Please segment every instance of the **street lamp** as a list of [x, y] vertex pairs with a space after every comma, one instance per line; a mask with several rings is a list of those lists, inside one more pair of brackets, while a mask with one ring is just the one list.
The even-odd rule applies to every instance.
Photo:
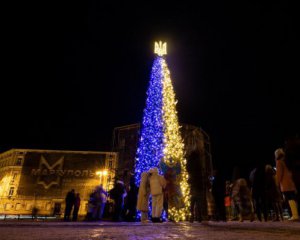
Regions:
[[99, 175], [100, 180], [100, 184], [104, 185], [103, 182], [105, 182], [105, 177], [107, 176], [108, 172], [105, 168], [104, 170], [98, 171], [97, 170], [96, 175]]

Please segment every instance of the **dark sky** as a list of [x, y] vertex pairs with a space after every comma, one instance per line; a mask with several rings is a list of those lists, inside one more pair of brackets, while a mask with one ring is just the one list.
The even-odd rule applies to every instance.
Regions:
[[2, 35], [4, 54], [2, 63], [0, 145], [1, 152], [13, 148], [69, 149], [74, 150], [110, 150], [113, 128], [141, 121], [153, 58], [153, 41], [160, 40], [169, 42], [167, 59], [178, 101], [179, 122], [192, 124], [203, 128], [211, 136], [213, 161], [216, 166], [232, 166], [237, 164], [247, 169], [256, 159], [273, 163], [273, 153], [276, 148], [282, 146], [286, 137], [300, 133], [299, 98], [297, 84], [300, 75], [296, 69], [296, 26], [293, 22], [293, 12], [287, 1], [229, 1], [200, 1], [164, 4], [160, 1], [149, 1], [138, 4], [127, 1], [88, 1], [59, 1], [62, 3], [13, 3], [5, 9], [6, 15]]

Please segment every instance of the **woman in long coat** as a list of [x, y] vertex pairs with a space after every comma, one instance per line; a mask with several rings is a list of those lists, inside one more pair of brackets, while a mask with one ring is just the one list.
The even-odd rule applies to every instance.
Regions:
[[285, 155], [284, 150], [280, 148], [275, 151], [276, 171], [277, 179], [281, 189], [281, 191], [284, 195], [285, 198], [288, 202], [291, 210], [292, 216], [289, 220], [297, 221], [299, 218], [297, 205], [296, 198], [296, 187], [294, 183], [292, 174], [291, 170], [287, 167], [285, 160]]
[[138, 193], [137, 204], [137, 210], [141, 211], [141, 221], [143, 222], [147, 222], [148, 219], [149, 203], [150, 188], [149, 181], [149, 176], [148, 172], [143, 172], [141, 175], [141, 180]]

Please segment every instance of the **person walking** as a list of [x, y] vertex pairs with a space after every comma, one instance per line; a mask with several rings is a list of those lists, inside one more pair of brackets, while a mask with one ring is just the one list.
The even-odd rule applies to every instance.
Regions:
[[284, 195], [285, 199], [288, 201], [290, 208], [291, 212], [291, 216], [288, 220], [295, 221], [299, 220], [298, 210], [297, 206], [296, 197], [296, 188], [293, 179], [292, 173], [290, 169], [287, 166], [285, 162], [285, 154], [282, 148], [280, 148], [275, 151], [276, 170], [278, 171], [276, 173], [278, 182], [280, 186], [281, 191]]
[[72, 210], [73, 207], [75, 202], [75, 190], [73, 189], [67, 193], [65, 200], [65, 208], [64, 221], [70, 221], [70, 217]]
[[77, 221], [79, 208], [80, 208], [80, 204], [81, 198], [80, 200], [80, 195], [78, 192], [75, 197], [74, 205], [73, 214], [72, 221]]
[[138, 192], [137, 205], [137, 210], [141, 212], [141, 222], [148, 222], [149, 201], [150, 189], [149, 177], [149, 173], [147, 172], [143, 172], [141, 175], [141, 179], [139, 188]]
[[149, 175], [150, 175], [149, 179], [150, 185], [150, 190], [152, 198], [152, 221], [156, 223], [157, 222], [163, 222], [160, 218], [162, 213], [163, 207], [163, 190], [166, 186], [166, 182], [165, 178], [158, 173], [158, 168], [154, 167], [149, 170]]

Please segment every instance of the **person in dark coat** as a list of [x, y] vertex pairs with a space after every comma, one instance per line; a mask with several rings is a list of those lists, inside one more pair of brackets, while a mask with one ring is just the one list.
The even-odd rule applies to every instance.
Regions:
[[96, 194], [96, 190], [94, 190], [89, 196], [88, 204], [88, 208], [86, 218], [87, 221], [92, 221], [96, 219], [93, 219], [96, 206], [96, 200], [97, 202]]
[[108, 194], [107, 191], [106, 192], [101, 184], [99, 188], [98, 189], [98, 190], [100, 193], [100, 199], [101, 205], [99, 210], [98, 219], [99, 220], [101, 220], [103, 216], [104, 210], [106, 205], [107, 199]]
[[201, 222], [203, 220], [208, 220], [207, 205], [206, 195], [206, 191], [208, 191], [208, 180], [205, 176], [202, 164], [200, 151], [193, 150], [187, 159], [187, 163], [186, 167], [189, 174], [189, 182], [190, 186], [191, 202], [190, 209], [191, 213], [190, 222], [197, 221]]
[[282, 220], [283, 222], [283, 212], [282, 208], [283, 200], [282, 195], [280, 191], [279, 186], [276, 180], [276, 173], [274, 169], [273, 169], [271, 165], [266, 165], [265, 171], [266, 173], [265, 183], [266, 203], [268, 207], [268, 209], [273, 209], [275, 213], [275, 217], [274, 221], [278, 221]]
[[77, 221], [79, 208], [80, 208], [80, 204], [81, 198], [80, 200], [80, 195], [78, 192], [75, 197], [74, 205], [73, 214], [72, 221]]
[[212, 194], [214, 198], [215, 204], [215, 219], [218, 221], [226, 221], [226, 211], [224, 202], [225, 196], [225, 191], [226, 187], [225, 183], [225, 179], [220, 170], [215, 170], [214, 174], [214, 178], [212, 186]]
[[258, 162], [256, 168], [251, 172], [249, 181], [250, 180], [252, 196], [254, 207], [255, 212], [259, 221], [262, 221], [262, 216], [261, 216], [263, 213], [264, 220], [267, 221], [268, 219], [268, 211], [266, 203], [265, 192], [265, 164], [260, 162]]
[[124, 197], [127, 195], [125, 187], [123, 181], [118, 180], [115, 185], [114, 188], [109, 191], [109, 195], [114, 201], [114, 206], [113, 221], [121, 221], [121, 215], [124, 203]]
[[66, 221], [70, 221], [70, 217], [72, 210], [73, 207], [75, 202], [75, 190], [73, 189], [67, 193], [65, 200], [65, 209], [64, 220]]
[[133, 177], [130, 178], [129, 189], [126, 199], [126, 203], [124, 207], [125, 209], [125, 220], [131, 222], [136, 220], [137, 208], [136, 210], [137, 202], [138, 188], [135, 183], [135, 178]]

